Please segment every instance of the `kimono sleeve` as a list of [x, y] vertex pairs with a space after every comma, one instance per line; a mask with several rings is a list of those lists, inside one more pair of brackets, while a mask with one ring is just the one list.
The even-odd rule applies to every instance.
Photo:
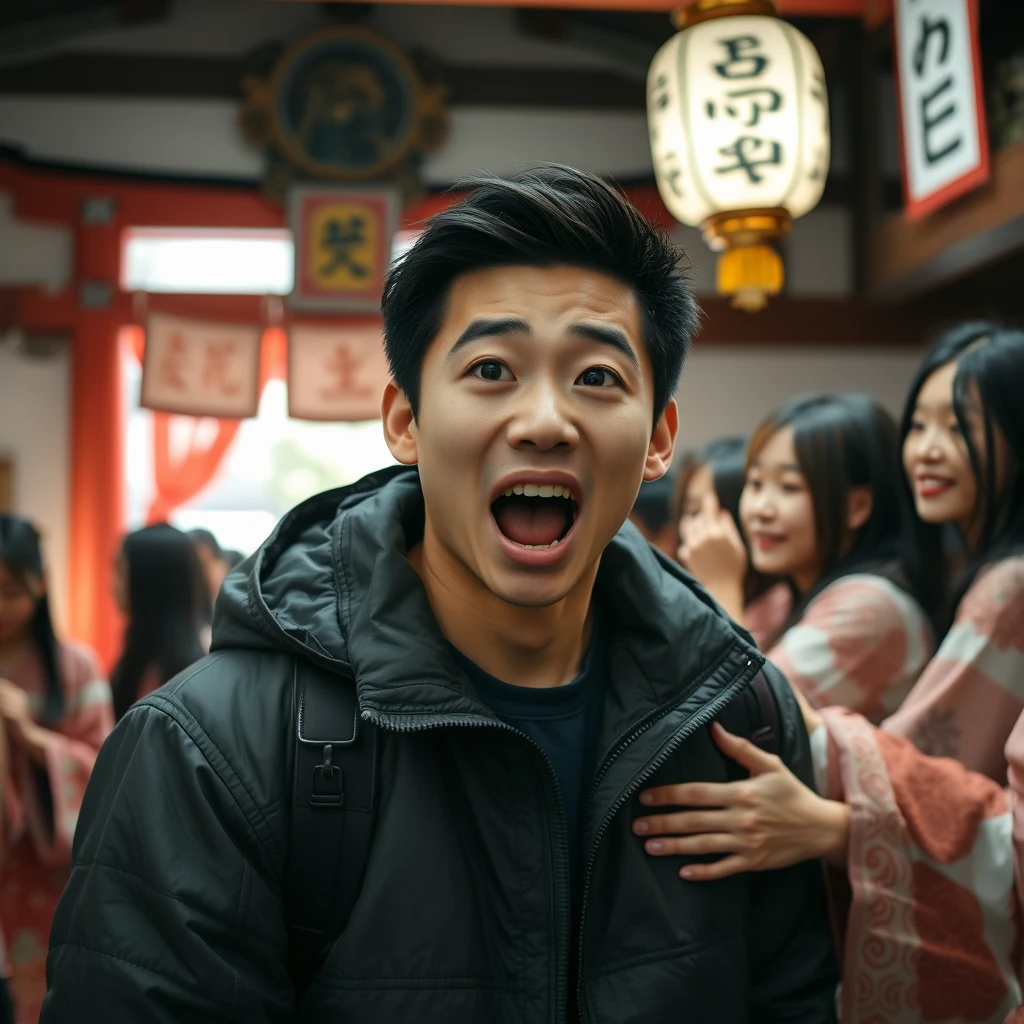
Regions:
[[932, 652], [931, 630], [923, 613], [914, 600], [883, 577], [866, 574], [846, 576], [822, 591], [808, 606], [800, 621], [786, 632], [767, 656], [815, 707], [838, 705], [853, 709], [876, 723], [899, 707]]
[[1010, 804], [1004, 791], [990, 780], [950, 759], [927, 757], [905, 739], [877, 730], [861, 717], [836, 707], [822, 711], [828, 733], [830, 796], [843, 800], [852, 808], [846, 887], [833, 888], [833, 917], [844, 922], [843, 984], [840, 1013], [841, 1024], [867, 1024], [879, 1020], [962, 1020], [999, 1024], [1022, 997], [1014, 957], [1020, 934], [1020, 917], [1015, 906]]
[[83, 647], [63, 644], [59, 652], [63, 686], [64, 709], [60, 720], [48, 729], [42, 765], [33, 762], [24, 751], [12, 751], [12, 768], [18, 805], [39, 859], [43, 864], [60, 865], [70, 862], [72, 841], [83, 797], [99, 748], [113, 727], [113, 709], [110, 689], [92, 652]]
[[1006, 778], [1005, 746], [1016, 721], [1024, 710], [1024, 558], [1009, 558], [980, 573], [961, 601], [953, 625], [902, 707], [882, 724], [886, 732], [909, 738], [923, 753], [952, 758], [1004, 785]]

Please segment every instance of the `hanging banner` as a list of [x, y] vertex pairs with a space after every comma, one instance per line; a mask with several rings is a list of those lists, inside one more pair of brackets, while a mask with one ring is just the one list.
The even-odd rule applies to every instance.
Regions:
[[294, 288], [288, 302], [295, 309], [340, 312], [378, 312], [386, 275], [390, 264], [392, 241], [398, 226], [399, 201], [395, 190], [386, 188], [329, 188], [299, 185], [292, 189], [289, 200], [290, 222], [295, 242]]
[[261, 327], [196, 321], [155, 313], [147, 321], [140, 404], [143, 408], [185, 415], [235, 419], [255, 416], [258, 411]]
[[362, 326], [324, 327], [310, 326], [294, 326], [289, 329], [288, 350], [288, 399], [289, 417], [321, 421], [360, 421], [380, 418], [383, 390], [390, 377], [379, 323]]
[[906, 217], [918, 220], [986, 182], [991, 174], [980, 51], [978, 0], [895, 0], [896, 51], [899, 86]]

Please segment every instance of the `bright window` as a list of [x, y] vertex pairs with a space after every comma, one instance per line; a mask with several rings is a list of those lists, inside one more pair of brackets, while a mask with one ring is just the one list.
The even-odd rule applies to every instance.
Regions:
[[[202, 229], [183, 229], [138, 227], [127, 230], [124, 238], [122, 268], [122, 286], [124, 290], [154, 293], [286, 295], [292, 291], [294, 279], [294, 242], [290, 230]], [[392, 260], [407, 251], [419, 236], [420, 231], [400, 231], [394, 236]]]

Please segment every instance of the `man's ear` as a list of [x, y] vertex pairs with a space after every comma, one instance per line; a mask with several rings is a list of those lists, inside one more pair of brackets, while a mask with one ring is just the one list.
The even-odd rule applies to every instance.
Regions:
[[661, 478], [668, 470], [671, 464], [679, 423], [678, 408], [675, 400], [671, 398], [655, 425], [650, 442], [644, 471], [643, 480], [648, 482]]
[[400, 464], [411, 465], [418, 463], [418, 453], [415, 418], [407, 396], [392, 380], [386, 386], [382, 401], [382, 417], [385, 440], [392, 454]]
[[852, 532], [858, 530], [863, 527], [870, 517], [873, 510], [873, 494], [870, 486], [859, 486], [851, 489], [848, 494], [847, 509], [847, 529]]

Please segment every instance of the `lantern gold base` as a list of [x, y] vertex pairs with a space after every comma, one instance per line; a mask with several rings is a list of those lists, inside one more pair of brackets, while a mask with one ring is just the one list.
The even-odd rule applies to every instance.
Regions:
[[749, 312], [758, 312], [767, 305], [768, 296], [779, 295], [784, 281], [784, 268], [780, 255], [769, 245], [751, 245], [729, 249], [720, 256], [717, 269], [717, 289], [721, 295], [731, 296], [731, 304], [736, 308]]
[[720, 294], [732, 297], [732, 306], [750, 312], [757, 312], [765, 307], [768, 296], [780, 294], [784, 280], [784, 269], [782, 260], [772, 245], [789, 233], [792, 218], [784, 208], [722, 212], [707, 219], [702, 226], [704, 239], [711, 249], [721, 253], [717, 270], [717, 288]]
[[777, 16], [777, 10], [773, 0], [693, 0], [693, 2], [675, 9], [671, 14], [671, 20], [677, 29], [684, 30], [704, 21], [722, 17], [744, 15]]

